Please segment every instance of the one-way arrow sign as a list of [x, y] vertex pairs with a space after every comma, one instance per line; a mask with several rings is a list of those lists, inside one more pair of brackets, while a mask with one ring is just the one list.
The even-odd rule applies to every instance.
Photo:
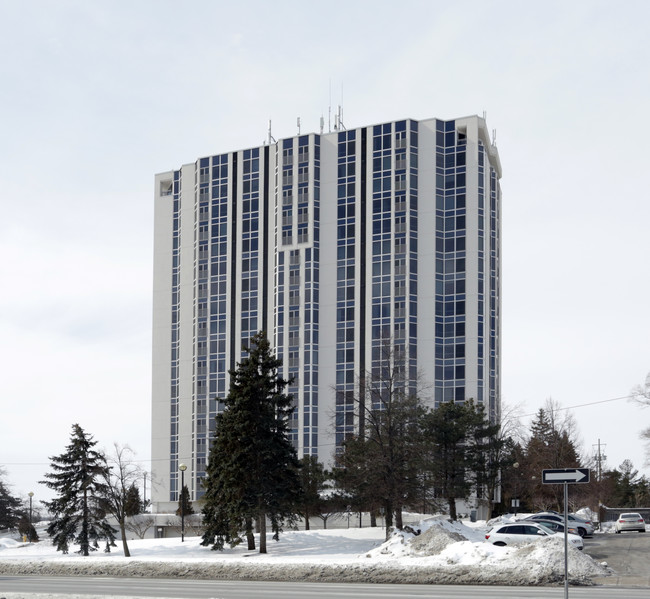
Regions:
[[542, 482], [546, 484], [575, 483], [588, 483], [590, 479], [590, 470], [587, 468], [571, 468], [567, 469], [542, 470], [543, 477]]

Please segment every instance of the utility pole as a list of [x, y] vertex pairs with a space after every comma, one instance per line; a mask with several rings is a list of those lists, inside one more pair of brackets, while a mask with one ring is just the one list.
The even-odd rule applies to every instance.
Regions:
[[[606, 455], [603, 454], [601, 450], [601, 442], [598, 438], [598, 443], [593, 445], [592, 447], [597, 447], [597, 452], [595, 458], [597, 466], [597, 479], [599, 483], [602, 479], [602, 464], [606, 459]], [[606, 444], [602, 446], [606, 448]]]
[[597, 445], [593, 445], [592, 447], [597, 447], [597, 452], [595, 457], [597, 468], [597, 485], [596, 485], [598, 497], [598, 517], [600, 522], [601, 516], [601, 505], [602, 507], [601, 497], [602, 467], [603, 463], [606, 459], [606, 455], [603, 454], [601, 448], [601, 441], [599, 438]]

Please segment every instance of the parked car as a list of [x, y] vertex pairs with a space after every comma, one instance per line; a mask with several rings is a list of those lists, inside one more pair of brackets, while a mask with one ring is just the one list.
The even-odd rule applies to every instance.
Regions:
[[[498, 525], [489, 530], [485, 536], [485, 541], [498, 546], [514, 545], [533, 542], [542, 538], [546, 538], [554, 536], [563, 536], [563, 534], [557, 533], [540, 523], [532, 521], [524, 520], [514, 523]], [[581, 537], [573, 534], [567, 536], [569, 545], [577, 549], [582, 550], [584, 545]]]
[[632, 531], [645, 532], [645, 521], [639, 513], [621, 513], [615, 524], [615, 532], [619, 534], [623, 531]]
[[[592, 537], [594, 532], [594, 527], [591, 521], [585, 520], [573, 514], [568, 514], [569, 524], [576, 528], [581, 537]], [[564, 522], [564, 516], [554, 512], [541, 512], [528, 517], [529, 520], [550, 520], [562, 523]]]
[[[558, 522], [554, 520], [535, 520], [535, 522], [542, 524], [557, 533], [564, 533], [564, 526], [563, 522]], [[570, 524], [568, 528], [568, 533], [580, 536], [578, 529], [574, 526]]]

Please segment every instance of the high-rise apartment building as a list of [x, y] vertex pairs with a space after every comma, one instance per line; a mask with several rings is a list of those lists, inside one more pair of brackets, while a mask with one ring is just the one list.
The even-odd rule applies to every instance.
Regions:
[[235, 368], [250, 337], [264, 329], [277, 356], [282, 358], [285, 378], [294, 377], [291, 391], [296, 405], [291, 436], [299, 455], [315, 455], [328, 463], [345, 436], [358, 430], [355, 405], [359, 381], [379, 370], [385, 345], [401, 357], [406, 384], [411, 389], [425, 381], [423, 398], [431, 405], [471, 398], [483, 404], [492, 418], [498, 418], [500, 397], [500, 161], [483, 119], [473, 116], [451, 120], [404, 120], [328, 133], [300, 135], [259, 147], [206, 157], [155, 177], [155, 218], [152, 447], [154, 481], [152, 497], [157, 512], [177, 507], [180, 484], [179, 464], [186, 463], [185, 481], [194, 500], [199, 498], [217, 415], [229, 390], [229, 369]]

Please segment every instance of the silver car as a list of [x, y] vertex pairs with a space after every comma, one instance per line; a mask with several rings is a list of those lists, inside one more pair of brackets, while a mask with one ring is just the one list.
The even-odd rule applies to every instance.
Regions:
[[[583, 519], [573, 514], [568, 514], [568, 521], [569, 526], [576, 528], [581, 537], [591, 537], [594, 533], [594, 527], [592, 522]], [[541, 512], [527, 518], [528, 520], [551, 520], [563, 523], [564, 521], [564, 516], [554, 512]]]
[[621, 513], [615, 524], [615, 531], [618, 535], [623, 531], [632, 531], [645, 532], [645, 521], [639, 513]]
[[[557, 533], [564, 533], [564, 524], [553, 520], [535, 520], [535, 522], [541, 524]], [[567, 532], [574, 535], [581, 536], [577, 528], [576, 529], [571, 522], [568, 527]]]

